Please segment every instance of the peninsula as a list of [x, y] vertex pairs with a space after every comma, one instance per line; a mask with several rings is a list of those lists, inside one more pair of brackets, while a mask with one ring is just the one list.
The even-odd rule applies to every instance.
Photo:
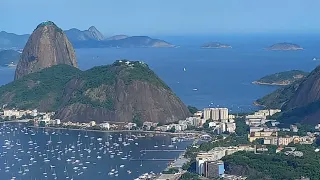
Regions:
[[218, 42], [210, 42], [212, 43], [208, 43], [201, 46], [201, 48], [212, 48], [216, 49], [227, 48], [231, 48], [233, 47], [227, 44], [223, 44]]
[[264, 49], [267, 50], [282, 51], [298, 50], [303, 50], [303, 48], [296, 44], [284, 42], [282, 43], [278, 43]]
[[290, 71], [281, 72], [269, 75], [263, 77], [258, 80], [252, 82], [253, 84], [266, 85], [275, 85], [280, 86], [289, 85], [296, 81], [305, 77], [310, 73], [298, 70], [292, 70]]

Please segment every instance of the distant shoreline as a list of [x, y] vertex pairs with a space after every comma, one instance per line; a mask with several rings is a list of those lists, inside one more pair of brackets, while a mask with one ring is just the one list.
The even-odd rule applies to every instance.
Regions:
[[229, 47], [200, 47], [203, 49], [228, 49], [233, 48], [231, 46]]
[[290, 84], [291, 83], [266, 83], [257, 81], [253, 81], [252, 84], [262, 85], [275, 86], [286, 86]]
[[267, 107], [264, 105], [260, 104], [256, 101], [254, 101], [253, 104], [254, 106]]

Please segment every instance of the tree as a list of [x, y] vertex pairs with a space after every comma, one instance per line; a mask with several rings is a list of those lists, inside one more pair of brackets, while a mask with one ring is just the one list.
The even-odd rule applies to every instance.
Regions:
[[139, 127], [142, 127], [143, 125], [143, 123], [141, 119], [141, 115], [139, 114], [135, 114], [132, 120], [132, 122], [136, 124], [138, 128]]
[[200, 179], [198, 174], [190, 173], [191, 172], [187, 172], [185, 173], [181, 176], [180, 180], [199, 180]]
[[174, 126], [169, 130], [166, 132], [169, 132], [174, 133], [176, 130]]
[[207, 120], [203, 125], [203, 128], [206, 129], [210, 128], [209, 127], [209, 123], [214, 121], [211, 119]]
[[199, 111], [196, 107], [188, 105], [190, 106], [187, 107], [190, 113], [193, 114], [197, 112], [198, 111]]
[[169, 168], [169, 169], [162, 172], [164, 174], [174, 174], [179, 172], [179, 169], [175, 168]]

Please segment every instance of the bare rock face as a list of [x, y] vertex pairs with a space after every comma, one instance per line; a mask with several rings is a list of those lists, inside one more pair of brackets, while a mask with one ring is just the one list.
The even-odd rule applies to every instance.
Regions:
[[287, 104], [287, 108], [294, 108], [304, 106], [309, 104], [320, 100], [320, 66], [318, 66], [315, 70], [311, 72], [309, 76], [303, 81], [300, 83], [299, 87], [293, 96], [288, 102]]
[[16, 69], [15, 76], [15, 80], [16, 80], [28, 74], [39, 71], [45, 68], [60, 64], [65, 64], [73, 66], [78, 67], [74, 50], [71, 44], [63, 31], [52, 22], [48, 21], [40, 24], [38, 26], [33, 32], [28, 41], [24, 49], [19, 62]]

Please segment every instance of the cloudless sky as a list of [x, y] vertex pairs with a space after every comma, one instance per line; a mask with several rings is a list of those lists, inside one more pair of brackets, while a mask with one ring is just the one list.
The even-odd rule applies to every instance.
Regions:
[[0, 31], [14, 32], [20, 34], [31, 33], [38, 24], [46, 20], [53, 20], [61, 29], [69, 29], [75, 27], [82, 30], [87, 29], [92, 25], [96, 26], [98, 30], [107, 35], [123, 34], [134, 35], [186, 35], [190, 34], [195, 35], [221, 33], [263, 33], [267, 32], [274, 33], [315, 33], [320, 32], [320, 22], [319, 18], [320, 0], [0, 0]]

